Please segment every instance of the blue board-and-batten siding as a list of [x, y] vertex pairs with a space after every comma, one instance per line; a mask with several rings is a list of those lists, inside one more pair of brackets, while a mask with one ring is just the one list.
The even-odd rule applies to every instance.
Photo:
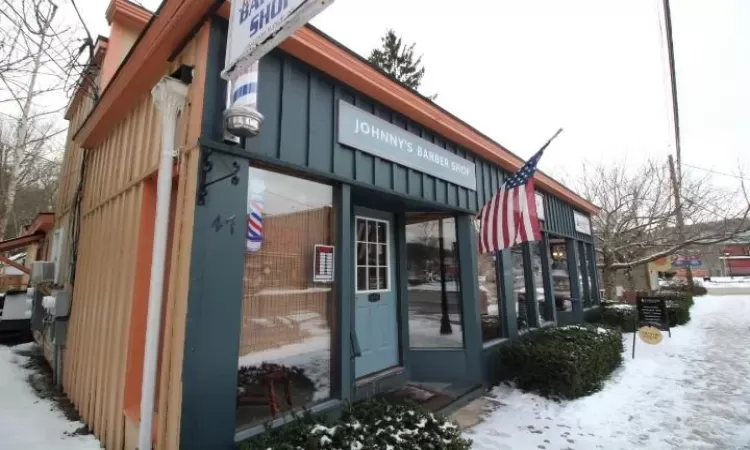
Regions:
[[[246, 149], [253, 154], [280, 161], [323, 175], [351, 181], [366, 187], [370, 187], [449, 208], [474, 212], [498, 189], [503, 176], [499, 167], [473, 155], [464, 149], [399, 114], [360, 94], [280, 51], [275, 51], [261, 60], [259, 79], [259, 109], [264, 116], [263, 130], [257, 138], [247, 140]], [[477, 192], [337, 143], [337, 106], [339, 98], [468, 160], [476, 164]]]
[[[424, 202], [428, 205], [467, 212], [476, 212], [499, 188], [507, 173], [498, 166], [474, 155], [466, 149], [356, 91], [301, 61], [277, 49], [261, 59], [259, 78], [258, 108], [264, 116], [262, 131], [257, 138], [246, 140], [245, 146], [251, 158], [305, 172], [314, 177], [341, 181]], [[337, 143], [337, 105], [339, 98], [356, 106], [474, 163], [476, 167], [477, 190], [473, 191], [343, 145]], [[590, 241], [590, 237], [574, 232], [573, 207], [555, 197], [545, 194], [545, 230], [562, 236]], [[212, 123], [204, 124], [204, 128], [214, 140], [220, 141], [222, 136], [221, 112], [225, 104], [225, 95], [206, 99], [206, 105], [216, 112], [207, 116]], [[223, 46], [226, 39], [226, 20], [216, 19], [215, 24], [223, 38]], [[226, 93], [226, 83], [216, 76], [216, 92]], [[214, 63], [223, 67], [223, 59]]]
[[[543, 223], [543, 230], [562, 237], [577, 239], [586, 242], [592, 242], [592, 236], [580, 233], [575, 230], [574, 214], [575, 210], [572, 206], [553, 196], [545, 194], [545, 219]], [[580, 213], [589, 216], [589, 214], [578, 211]]]

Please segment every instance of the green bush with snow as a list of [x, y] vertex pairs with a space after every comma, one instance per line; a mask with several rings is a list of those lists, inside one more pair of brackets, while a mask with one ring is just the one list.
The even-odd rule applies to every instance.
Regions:
[[460, 430], [456, 425], [417, 407], [391, 404], [379, 399], [373, 399], [346, 408], [337, 422], [329, 423], [321, 418], [308, 414], [281, 428], [270, 430], [243, 443], [240, 448], [244, 450], [421, 450], [469, 450], [472, 442], [462, 438]]
[[499, 382], [512, 382], [520, 389], [537, 393], [546, 397], [556, 399], [572, 399], [588, 395], [600, 389], [605, 381], [615, 369], [622, 364], [622, 334], [619, 330], [589, 325], [577, 325], [563, 327], [539, 329], [528, 333], [516, 340], [510, 341], [500, 346], [497, 355], [497, 372], [500, 376]]

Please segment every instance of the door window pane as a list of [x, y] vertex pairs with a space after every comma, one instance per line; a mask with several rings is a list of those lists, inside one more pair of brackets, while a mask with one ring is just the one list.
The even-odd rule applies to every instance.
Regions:
[[414, 348], [463, 348], [463, 341], [458, 260], [455, 220], [451, 218], [435, 218], [422, 215], [407, 216], [406, 232], [410, 346]]
[[367, 276], [366, 267], [358, 267], [357, 270], [357, 290], [363, 291], [367, 289]]
[[378, 289], [383, 290], [389, 289], [388, 288], [388, 279], [387, 268], [385, 267], [381, 267], [379, 268], [378, 269]]
[[[262, 205], [261, 211], [252, 211], [263, 219], [260, 234], [248, 227], [248, 235], [254, 238], [246, 243], [243, 308], [240, 342], [236, 419], [239, 429], [267, 422], [272, 419], [272, 409], [277, 409], [276, 417], [293, 410], [299, 411], [331, 397], [332, 373], [337, 373], [331, 366], [331, 329], [334, 316], [334, 282], [314, 282], [315, 266], [315, 246], [320, 244], [330, 246], [335, 244], [334, 216], [331, 186], [255, 168], [250, 168], [249, 176], [248, 209]], [[275, 405], [271, 405], [269, 392], [273, 388], [275, 392]], [[358, 247], [357, 260], [364, 258]]]
[[386, 227], [384, 222], [378, 222], [377, 225], [377, 238], [378, 236], [377, 242], [382, 243], [386, 243], [387, 235]]
[[387, 256], [387, 248], [385, 244], [381, 244], [377, 246], [377, 264], [380, 266], [387, 266], [386, 258]]

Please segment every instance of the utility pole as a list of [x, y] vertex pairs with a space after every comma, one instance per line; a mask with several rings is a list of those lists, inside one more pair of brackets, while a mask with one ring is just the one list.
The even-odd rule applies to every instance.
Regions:
[[[676, 173], [674, 159], [671, 153], [668, 157], [668, 161], [671, 181], [673, 191], [675, 212], [677, 231], [680, 241], [684, 241], [684, 220], [683, 215], [679, 180], [678, 179]], [[692, 289], [694, 286], [694, 282], [692, 273], [692, 269], [689, 263], [686, 267], [686, 275], [688, 286]]]
[[676, 77], [674, 50], [670, 0], [663, 0], [664, 22], [669, 75], [670, 79], [671, 97], [671, 104], [674, 123], [674, 134], [676, 157], [676, 169], [678, 182], [681, 183], [682, 179], [682, 173], [681, 142], [681, 138], [679, 122], [679, 114]]

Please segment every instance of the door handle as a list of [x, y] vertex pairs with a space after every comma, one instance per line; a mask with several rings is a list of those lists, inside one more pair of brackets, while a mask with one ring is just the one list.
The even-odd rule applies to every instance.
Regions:
[[361, 350], [356, 333], [353, 329], [350, 333], [350, 337], [352, 346], [352, 352], [353, 358], [360, 357], [361, 355]]

